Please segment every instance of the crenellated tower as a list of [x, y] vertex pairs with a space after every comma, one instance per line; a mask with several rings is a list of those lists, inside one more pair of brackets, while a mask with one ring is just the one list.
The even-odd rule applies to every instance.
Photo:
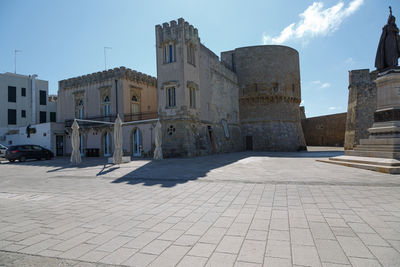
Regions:
[[198, 30], [191, 25], [182, 18], [177, 21], [173, 21], [155, 26], [156, 38], [156, 48], [158, 87], [158, 111], [163, 127], [164, 138], [163, 139], [163, 151], [166, 156], [191, 156], [198, 155], [201, 148], [200, 141], [196, 140], [200, 111], [200, 101], [199, 88], [200, 80], [199, 61], [200, 39], [198, 35]]

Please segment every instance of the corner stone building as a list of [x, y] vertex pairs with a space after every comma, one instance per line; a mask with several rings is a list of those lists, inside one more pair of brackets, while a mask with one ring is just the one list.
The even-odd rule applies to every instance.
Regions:
[[360, 139], [368, 139], [369, 135], [368, 128], [372, 127], [374, 120], [374, 113], [376, 109], [377, 99], [377, 90], [375, 80], [377, 77], [377, 71], [371, 71], [368, 69], [362, 69], [358, 70], [349, 71], [349, 90], [348, 105], [345, 136], [344, 149], [347, 150], [352, 150], [357, 145], [359, 145]]
[[301, 126], [299, 105], [301, 98], [299, 63], [299, 56], [296, 50], [283, 46], [263, 46], [245, 47], [221, 53], [221, 59], [201, 43], [197, 29], [181, 18], [176, 21], [156, 26], [157, 85], [158, 99], [158, 113], [163, 126], [163, 152], [166, 157], [183, 156], [196, 156], [209, 154], [245, 150], [295, 151], [305, 149], [305, 142]]

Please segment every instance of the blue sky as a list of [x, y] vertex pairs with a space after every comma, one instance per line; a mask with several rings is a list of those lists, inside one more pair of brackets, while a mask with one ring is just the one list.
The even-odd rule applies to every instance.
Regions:
[[392, 6], [394, 15], [400, 20], [400, 0], [341, 0], [308, 1], [304, 0], [220, 1], [175, 1], [79, 0], [60, 1], [52, 0], [21, 1], [17, 0], [0, 0], [0, 72], [14, 72], [14, 49], [21, 50], [17, 57], [17, 74], [38, 74], [40, 79], [48, 80], [50, 93], [56, 94], [60, 80], [104, 70], [104, 47], [113, 47], [107, 50], [107, 68], [125, 66], [156, 77], [154, 25], [182, 17], [198, 28], [201, 41], [218, 55], [224, 51], [244, 46], [276, 43], [293, 47], [299, 51], [302, 87], [302, 99], [308, 117], [347, 111], [348, 87], [348, 71], [354, 69], [373, 68], [376, 50], [382, 29], [388, 18], [388, 5]]

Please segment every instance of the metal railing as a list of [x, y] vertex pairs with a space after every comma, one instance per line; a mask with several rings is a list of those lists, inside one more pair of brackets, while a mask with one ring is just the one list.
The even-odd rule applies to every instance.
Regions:
[[[121, 115], [122, 122], [128, 122], [144, 120], [154, 119], [158, 118], [158, 113], [156, 112], [143, 112], [141, 113], [135, 113], [123, 114], [123, 118]], [[110, 114], [112, 115], [104, 116], [98, 116], [86, 117], [82, 118], [82, 120], [86, 120], [102, 122], [113, 122], [116, 120], [117, 116], [116, 114]], [[101, 123], [91, 122], [84, 122], [83, 121], [79, 122], [79, 127], [98, 127], [103, 125]], [[68, 119], [70, 120], [65, 120], [65, 127], [71, 127], [74, 121], [74, 119]]]

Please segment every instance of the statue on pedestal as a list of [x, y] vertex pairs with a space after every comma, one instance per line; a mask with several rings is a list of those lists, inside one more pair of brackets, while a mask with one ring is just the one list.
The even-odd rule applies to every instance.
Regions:
[[389, 6], [390, 14], [388, 19], [388, 23], [383, 27], [382, 32], [377, 51], [375, 62], [375, 66], [380, 72], [395, 68], [398, 66], [398, 59], [400, 56], [400, 41], [399, 30], [396, 25], [395, 18], [392, 14], [392, 10]]

